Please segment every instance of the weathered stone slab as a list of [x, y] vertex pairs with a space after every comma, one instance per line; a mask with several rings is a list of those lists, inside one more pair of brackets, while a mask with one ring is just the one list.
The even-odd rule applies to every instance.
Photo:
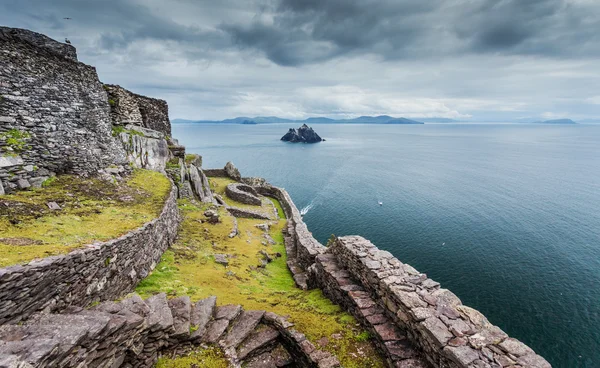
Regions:
[[171, 337], [177, 338], [181, 338], [189, 336], [190, 332], [190, 318], [191, 304], [189, 296], [183, 296], [177, 298], [171, 299], [167, 302], [170, 308], [173, 316], [173, 325], [174, 331]]
[[237, 349], [237, 355], [239, 359], [243, 360], [254, 355], [257, 350], [262, 352], [262, 348], [266, 347], [275, 342], [275, 341], [279, 335], [278, 331], [270, 327], [266, 326], [262, 326], [258, 330], [251, 333], [243, 342]]
[[224, 340], [223, 339], [222, 346], [225, 348], [233, 347], [237, 347], [255, 328], [258, 324], [264, 315], [265, 311], [243, 311], [240, 316], [236, 319]]
[[148, 326], [152, 329], [158, 329], [165, 330], [173, 326], [173, 317], [167, 301], [166, 294], [164, 293], [160, 293], [149, 298], [144, 301], [148, 306], [150, 310], [147, 319]]
[[226, 305], [217, 307], [215, 314], [215, 319], [223, 319], [232, 320], [237, 317], [240, 313], [242, 309], [243, 308], [239, 305], [235, 305], [229, 304], [231, 305]]
[[214, 320], [209, 323], [207, 327], [206, 331], [203, 337], [202, 336], [202, 341], [206, 343], [216, 343], [221, 337], [229, 325], [229, 320], [225, 319], [217, 319], [219, 320]]

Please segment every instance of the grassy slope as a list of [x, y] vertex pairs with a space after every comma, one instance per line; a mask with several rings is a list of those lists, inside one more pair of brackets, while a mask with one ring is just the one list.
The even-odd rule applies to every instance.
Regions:
[[[247, 309], [263, 309], [290, 316], [289, 320], [314, 343], [325, 337], [328, 341], [324, 348], [337, 356], [345, 367], [384, 367], [383, 363], [368, 340], [368, 335], [359, 328], [355, 319], [325, 298], [319, 290], [304, 291], [297, 289], [287, 267], [282, 231], [286, 220], [271, 221], [270, 235], [278, 244], [266, 246], [262, 245], [263, 232], [254, 226], [265, 220], [238, 219], [240, 235], [232, 239], [227, 237], [232, 227], [232, 219], [223, 208], [219, 209], [223, 222], [215, 225], [199, 222], [204, 218], [203, 213], [207, 206], [198, 206], [188, 201], [182, 200], [179, 205], [184, 218], [176, 244], [164, 254], [162, 260], [151, 275], [140, 283], [136, 291], [145, 297], [160, 292], [167, 292], [170, 296], [189, 295], [193, 301], [216, 294], [218, 304], [241, 304]], [[194, 363], [201, 367], [219, 367], [219, 365], [208, 365], [204, 356], [199, 356], [195, 362], [191, 357], [174, 358], [160, 358], [159, 367], [183, 367]], [[260, 264], [259, 252], [263, 248], [270, 254], [279, 252], [282, 256], [275, 259], [263, 269], [255, 267]], [[232, 255], [228, 267], [216, 264], [213, 257], [214, 253], [224, 253]], [[277, 208], [281, 209], [280, 204], [274, 201]]]
[[[164, 205], [164, 201], [170, 190], [170, 182], [161, 173], [145, 170], [135, 170], [131, 177], [124, 183], [117, 185], [97, 179], [87, 179], [69, 175], [59, 176], [44, 188], [3, 196], [0, 200], [0, 267], [28, 262], [34, 259], [54, 255], [67, 253], [85, 244], [112, 239], [140, 226], [158, 216]], [[58, 211], [50, 211], [46, 204], [52, 201], [56, 202], [63, 208]]]

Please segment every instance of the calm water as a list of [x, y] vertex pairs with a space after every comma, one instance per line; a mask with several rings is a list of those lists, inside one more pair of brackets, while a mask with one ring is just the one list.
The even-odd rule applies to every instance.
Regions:
[[478, 125], [422, 125], [418, 126], [352, 125], [316, 125], [315, 130], [328, 141], [312, 145], [291, 144], [278, 141], [290, 125], [174, 125], [174, 135], [191, 152], [203, 155], [205, 167], [223, 167], [228, 160], [233, 161], [245, 176], [263, 176], [272, 183], [287, 189], [299, 208], [312, 206], [304, 219], [317, 239], [324, 243], [330, 235], [361, 235], [438, 281], [458, 295], [464, 303], [481, 311], [510, 335], [520, 339], [546, 358], [556, 367], [600, 367], [600, 126]]

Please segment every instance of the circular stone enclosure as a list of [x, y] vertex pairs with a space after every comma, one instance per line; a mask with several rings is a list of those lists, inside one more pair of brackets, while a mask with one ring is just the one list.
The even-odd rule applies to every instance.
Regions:
[[260, 206], [262, 203], [261, 199], [258, 197], [258, 193], [250, 186], [245, 184], [239, 183], [233, 183], [228, 185], [227, 185], [225, 193], [230, 198], [234, 200], [245, 204], [256, 205]]

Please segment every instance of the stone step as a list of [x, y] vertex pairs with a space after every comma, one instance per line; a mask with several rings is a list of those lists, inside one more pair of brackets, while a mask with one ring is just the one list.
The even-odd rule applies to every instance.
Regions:
[[172, 299], [167, 302], [171, 311], [173, 318], [173, 323], [174, 331], [171, 337], [175, 339], [184, 339], [190, 336], [190, 324], [191, 304], [189, 296], [184, 296]]
[[251, 358], [264, 352], [272, 349], [276, 343], [278, 338], [280, 335], [276, 329], [262, 324], [259, 324], [243, 342], [239, 346], [236, 351], [238, 359], [243, 361]]
[[192, 332], [191, 339], [198, 339], [202, 337], [206, 331], [206, 328], [209, 322], [213, 317], [215, 309], [216, 303], [216, 296], [211, 296], [211, 297], [198, 301], [193, 307], [190, 314], [190, 323]]
[[245, 368], [271, 368], [290, 367], [294, 365], [294, 360], [286, 349], [280, 344], [277, 344], [272, 350], [266, 351], [261, 354], [254, 357], [248, 360], [244, 365]]
[[220, 340], [230, 324], [230, 322], [237, 318], [240, 314], [242, 310], [241, 305], [225, 305], [217, 307], [215, 313], [214, 320], [210, 321], [202, 338], [202, 342], [209, 343], [215, 343]]
[[171, 311], [169, 307], [167, 298], [165, 293], [161, 293], [153, 296], [145, 300], [144, 302], [149, 308], [149, 313], [146, 319], [148, 326], [151, 330], [160, 330], [165, 331], [173, 326], [173, 317]]
[[243, 311], [237, 319], [235, 320], [227, 334], [220, 344], [224, 349], [235, 348], [256, 328], [265, 313], [263, 310], [252, 310], [250, 311]]
[[321, 272], [326, 285], [324, 292], [337, 303], [343, 304], [361, 323], [365, 328], [374, 335], [379, 348], [394, 366], [403, 367], [425, 367], [429, 366], [419, 355], [407, 338], [406, 334], [396, 326], [386, 314], [384, 309], [377, 304], [358, 282], [354, 280], [348, 272], [339, 265], [335, 256], [331, 254], [322, 254], [317, 256], [315, 267], [317, 272]]

